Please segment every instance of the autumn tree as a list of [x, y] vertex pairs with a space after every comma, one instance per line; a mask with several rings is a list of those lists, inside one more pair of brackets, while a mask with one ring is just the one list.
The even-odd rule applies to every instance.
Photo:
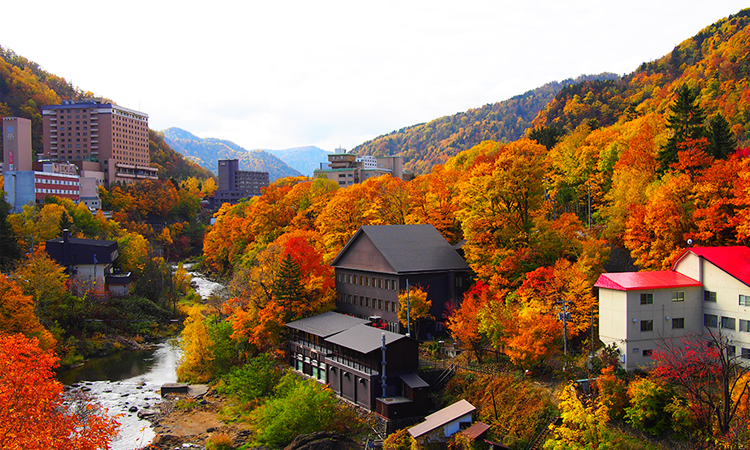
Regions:
[[49, 332], [43, 327], [34, 313], [34, 305], [33, 298], [29, 295], [25, 295], [19, 286], [5, 275], [0, 275], [0, 332], [9, 334], [14, 333], [20, 333], [27, 337], [34, 337], [39, 341], [42, 348], [47, 349], [53, 348], [55, 344], [55, 340]]
[[47, 327], [53, 326], [56, 319], [60, 318], [61, 310], [65, 308], [63, 303], [68, 294], [67, 289], [68, 277], [64, 268], [51, 259], [45, 252], [36, 252], [32, 254], [28, 254], [21, 265], [19, 265], [13, 273], [13, 279], [25, 294], [31, 296], [33, 301], [35, 314]]
[[420, 320], [428, 320], [434, 317], [429, 313], [432, 306], [432, 301], [427, 298], [427, 292], [419, 286], [409, 286], [409, 290], [402, 290], [398, 297], [400, 306], [398, 313], [399, 320], [402, 326], [413, 329], [413, 336], [419, 338], [419, 332], [418, 325]]
[[461, 186], [459, 201], [461, 208], [457, 213], [467, 241], [463, 248], [468, 262], [479, 278], [498, 286], [507, 286], [516, 282], [523, 271], [519, 265], [528, 249], [535, 216], [541, 212], [544, 201], [543, 181], [546, 164], [545, 159], [547, 151], [545, 147], [528, 140], [522, 140], [501, 146], [494, 159], [476, 164], [471, 171], [471, 175]]
[[181, 334], [181, 338], [180, 345], [182, 349], [182, 354], [180, 363], [177, 369], [178, 379], [189, 382], [205, 382], [209, 380], [213, 374], [211, 370], [214, 357], [210, 350], [211, 344], [201, 305], [194, 305], [189, 310], [189, 314], [184, 324], [185, 328]]
[[88, 403], [77, 409], [71, 409], [63, 403], [63, 386], [55, 378], [54, 369], [57, 365], [57, 360], [51, 350], [41, 350], [36, 339], [30, 339], [18, 334], [0, 334], [0, 401], [4, 406], [0, 411], [0, 448], [12, 450], [44, 450], [52, 448], [62, 448], [76, 450], [94, 450], [108, 447], [119, 426], [115, 418], [108, 416], [102, 408], [93, 403]]
[[482, 351], [488, 340], [480, 330], [479, 314], [482, 308], [489, 303], [490, 289], [485, 283], [478, 281], [471, 289], [464, 294], [463, 300], [459, 308], [448, 318], [447, 327], [454, 339], [459, 341], [470, 349], [476, 356], [479, 363], [482, 363]]
[[729, 337], [706, 327], [707, 335], [690, 335], [678, 341], [663, 340], [661, 347], [654, 350], [653, 355], [656, 365], [654, 373], [657, 377], [676, 385], [685, 393], [693, 406], [695, 415], [700, 416], [701, 409], [713, 419], [717, 430], [722, 435], [728, 433], [739, 406], [745, 397], [750, 395], [750, 379], [742, 376], [750, 370], [740, 361], [741, 356], [735, 354]]

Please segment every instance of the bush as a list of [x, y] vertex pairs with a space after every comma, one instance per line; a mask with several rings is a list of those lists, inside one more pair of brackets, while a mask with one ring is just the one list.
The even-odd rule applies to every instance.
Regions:
[[274, 388], [280, 380], [283, 372], [267, 354], [262, 354], [252, 359], [249, 363], [239, 367], [235, 367], [226, 375], [222, 378], [222, 382], [217, 386], [217, 390], [224, 395], [231, 395], [237, 397], [242, 403], [249, 403], [259, 398], [265, 397], [271, 394]]
[[228, 435], [224, 433], [215, 433], [210, 435], [206, 443], [206, 450], [230, 450], [234, 448], [232, 439]]
[[652, 380], [648, 378], [642, 378], [631, 383], [628, 389], [628, 395], [630, 398], [630, 407], [625, 408], [626, 416], [625, 414], [626, 421], [634, 427], [652, 435], [657, 436], [670, 427], [670, 415], [665, 413], [665, 409], [672, 399], [672, 391], [662, 382]]
[[333, 420], [337, 407], [337, 401], [335, 395], [326, 387], [311, 379], [301, 380], [291, 372], [287, 372], [282, 378], [276, 390], [277, 395], [252, 412], [253, 426], [255, 432], [253, 444], [277, 448], [282, 448], [290, 442], [298, 435], [331, 429]]

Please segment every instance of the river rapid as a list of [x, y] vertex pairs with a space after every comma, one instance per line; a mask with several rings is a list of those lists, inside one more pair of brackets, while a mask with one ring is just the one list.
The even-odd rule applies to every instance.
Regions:
[[[138, 418], [137, 412], [161, 401], [160, 389], [163, 384], [177, 382], [176, 371], [181, 354], [177, 337], [154, 345], [154, 349], [143, 351], [125, 351], [103, 358], [93, 358], [81, 366], [61, 373], [57, 376], [69, 392], [85, 392], [95, 402], [106, 408], [111, 416], [119, 415], [120, 429], [118, 435], [111, 444], [112, 450], [131, 450], [148, 446], [156, 435], [149, 422]], [[189, 272], [197, 292], [204, 300], [222, 285], [206, 279], [198, 272]]]

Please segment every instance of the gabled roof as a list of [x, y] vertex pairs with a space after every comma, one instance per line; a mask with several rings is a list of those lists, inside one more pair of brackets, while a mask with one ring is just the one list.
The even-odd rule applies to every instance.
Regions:
[[381, 348], [383, 334], [386, 338], [386, 346], [401, 339], [408, 339], [407, 336], [383, 330], [367, 325], [358, 325], [327, 338], [326, 341], [361, 353], [366, 354]]
[[334, 260], [331, 265], [335, 267], [340, 267], [340, 260], [362, 235], [367, 236], [396, 273], [406, 273], [451, 270], [469, 270], [468, 264], [464, 260], [432, 225], [405, 225], [361, 226]]
[[477, 409], [467, 401], [463, 399], [455, 403], [432, 414], [425, 417], [425, 421], [413, 427], [408, 429], [411, 436], [417, 438], [447, 424], [466, 415], [474, 412]]
[[286, 324], [288, 328], [299, 330], [324, 338], [328, 337], [346, 330], [360, 325], [369, 323], [369, 320], [361, 319], [330, 311], [318, 315], [302, 319]]
[[665, 289], [679, 287], [698, 287], [703, 285], [701, 283], [680, 273], [671, 271], [655, 271], [633, 272], [609, 273], [601, 274], [594, 286], [596, 287], [624, 291], [650, 289]]
[[671, 268], [674, 270], [682, 259], [689, 253], [702, 257], [738, 280], [749, 286], [750, 286], [750, 248], [743, 246], [734, 246], [730, 247], [696, 247], [687, 249], [676, 261]]

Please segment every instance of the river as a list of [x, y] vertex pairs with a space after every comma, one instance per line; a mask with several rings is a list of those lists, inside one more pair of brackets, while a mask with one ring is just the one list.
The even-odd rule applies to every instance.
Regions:
[[[125, 351], [103, 358], [92, 358], [81, 366], [59, 374], [58, 379], [72, 390], [85, 390], [92, 396], [94, 401], [107, 408], [110, 415], [123, 415], [117, 420], [121, 423], [119, 435], [112, 441], [112, 450], [131, 450], [148, 446], [156, 435], [150, 423], [137, 417], [137, 411], [159, 402], [161, 386], [166, 383], [173, 383], [177, 381], [176, 370], [180, 356], [180, 351], [177, 337], [157, 344], [153, 349], [145, 351]], [[222, 285], [206, 279], [198, 272], [189, 272], [199, 294], [205, 300]], [[137, 410], [131, 412], [132, 407]]]

